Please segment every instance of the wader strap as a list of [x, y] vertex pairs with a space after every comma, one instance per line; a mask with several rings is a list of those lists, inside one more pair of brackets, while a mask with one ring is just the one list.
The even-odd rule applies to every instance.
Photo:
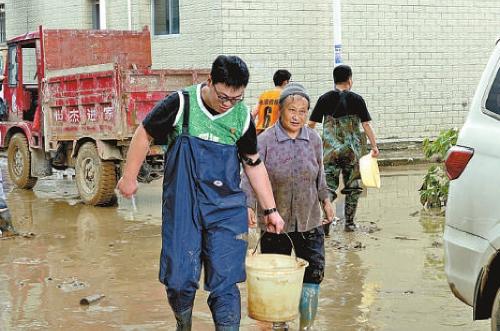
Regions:
[[189, 102], [190, 100], [188, 91], [184, 91], [183, 89], [182, 93], [184, 100], [183, 118], [182, 133], [183, 134], [188, 134], [189, 118], [190, 103]]

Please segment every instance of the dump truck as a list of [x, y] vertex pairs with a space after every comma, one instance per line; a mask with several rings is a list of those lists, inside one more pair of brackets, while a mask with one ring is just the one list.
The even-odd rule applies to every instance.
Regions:
[[[83, 202], [92, 205], [107, 205], [115, 201], [115, 187], [122, 170], [131, 138], [136, 128], [154, 105], [169, 94], [183, 87], [206, 79], [209, 69], [152, 69], [150, 33], [146, 27], [141, 31], [85, 30], [67, 29], [46, 29], [41, 26], [37, 30], [14, 38], [7, 42], [7, 55], [2, 84], [4, 108], [0, 107], [0, 147], [7, 149], [8, 174], [16, 187], [24, 189], [32, 189], [39, 178], [52, 175], [54, 169], [73, 168], [78, 191]], [[163, 166], [164, 146], [151, 146], [139, 179], [145, 181], [160, 177]]]

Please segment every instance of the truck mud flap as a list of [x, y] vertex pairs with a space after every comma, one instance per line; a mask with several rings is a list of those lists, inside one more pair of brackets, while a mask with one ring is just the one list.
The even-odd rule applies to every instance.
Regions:
[[110, 143], [101, 140], [97, 140], [96, 143], [97, 148], [99, 156], [102, 160], [123, 160], [123, 157], [121, 152], [119, 148]]
[[53, 174], [51, 166], [50, 161], [45, 158], [45, 152], [40, 149], [35, 149], [30, 149], [31, 159], [31, 177], [42, 177], [49, 176]]

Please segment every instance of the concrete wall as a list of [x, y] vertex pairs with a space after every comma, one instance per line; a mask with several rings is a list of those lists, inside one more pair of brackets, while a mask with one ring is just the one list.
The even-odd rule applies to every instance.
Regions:
[[[342, 5], [343, 62], [352, 66], [354, 73], [354, 90], [364, 96], [373, 118], [377, 134], [383, 141], [419, 140], [428, 136], [436, 136], [441, 129], [460, 126], [463, 122], [475, 87], [496, 39], [500, 34], [500, 1], [486, 0], [451, 0], [444, 2], [424, 0], [343, 0]], [[306, 1], [269, 0], [198, 1], [180, 1], [180, 35], [152, 36], [153, 62], [155, 67], [185, 68], [194, 67], [209, 67], [215, 56], [222, 53], [239, 55], [250, 65], [251, 81], [246, 95], [248, 104], [253, 105], [261, 91], [272, 86], [272, 75], [276, 69], [285, 68], [292, 72], [294, 81], [303, 82], [314, 100], [333, 86], [333, 25], [331, 1], [310, 0]], [[6, 4], [8, 37], [34, 29], [40, 24], [50, 27], [69, 28], [91, 28], [91, 0], [8, 0]], [[128, 29], [127, 0], [107, 0], [108, 29]], [[151, 0], [132, 1], [132, 28], [138, 30], [151, 23]]]

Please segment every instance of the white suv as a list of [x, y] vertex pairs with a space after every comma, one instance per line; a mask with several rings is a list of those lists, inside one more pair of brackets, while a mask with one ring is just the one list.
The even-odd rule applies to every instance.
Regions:
[[444, 233], [445, 269], [450, 287], [455, 296], [473, 308], [473, 320], [491, 318], [491, 328], [495, 331], [500, 331], [500, 44], [498, 42], [482, 76], [472, 101], [467, 119], [459, 134], [457, 145], [450, 149], [445, 163], [450, 183], [446, 213], [446, 225]]

